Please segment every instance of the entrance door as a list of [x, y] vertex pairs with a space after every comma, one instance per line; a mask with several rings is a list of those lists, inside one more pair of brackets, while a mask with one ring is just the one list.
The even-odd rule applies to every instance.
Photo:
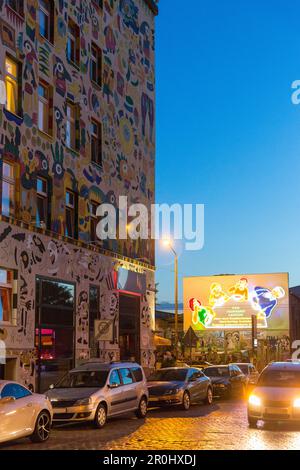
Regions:
[[120, 294], [119, 299], [119, 338], [120, 356], [121, 360], [134, 360], [138, 362], [140, 361], [140, 296], [132, 296], [125, 294]]
[[4, 380], [5, 376], [5, 368], [4, 364], [0, 364], [0, 380]]
[[37, 278], [36, 283], [36, 318], [35, 343], [38, 354], [37, 381], [37, 389], [40, 393], [45, 391], [69, 370], [73, 367], [74, 361], [74, 327], [75, 287], [73, 284], [41, 278]]

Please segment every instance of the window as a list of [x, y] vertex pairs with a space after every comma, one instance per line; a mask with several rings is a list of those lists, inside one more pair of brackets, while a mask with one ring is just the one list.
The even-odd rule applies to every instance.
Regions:
[[36, 223], [36, 225], [42, 228], [49, 228], [50, 219], [49, 214], [49, 203], [48, 194], [49, 192], [48, 187], [48, 183], [46, 179], [38, 176], [36, 185], [37, 197]]
[[122, 380], [123, 384], [125, 385], [132, 384], [133, 382], [133, 378], [129, 369], [124, 368], [119, 370]]
[[13, 271], [6, 270], [4, 269], [0, 269], [0, 322], [11, 322], [12, 304], [13, 279]]
[[20, 80], [21, 74], [21, 67], [19, 63], [15, 60], [8, 56], [6, 56], [5, 61], [5, 79], [7, 100], [6, 109], [12, 113], [18, 115], [22, 115], [21, 106], [21, 84]]
[[90, 209], [90, 240], [93, 241], [97, 241], [97, 236], [96, 231], [98, 220], [98, 218], [96, 214], [97, 213], [98, 203], [91, 201], [89, 205]]
[[101, 124], [94, 120], [92, 120], [91, 125], [91, 161], [99, 165], [102, 165], [102, 128]]
[[38, 126], [41, 131], [49, 135], [52, 135], [52, 88], [48, 85], [40, 81], [38, 89]]
[[70, 19], [69, 19], [68, 23], [68, 27], [67, 50], [67, 57], [68, 61], [78, 66], [79, 66], [80, 62], [80, 30], [78, 26], [75, 22]]
[[79, 107], [71, 102], [67, 102], [66, 117], [67, 121], [66, 126], [66, 143], [68, 147], [74, 150], [79, 150], [79, 142], [77, 138], [77, 130], [79, 127]]
[[113, 370], [111, 373], [109, 381], [109, 384], [112, 386], [120, 386], [121, 384], [121, 382], [119, 374], [117, 370]]
[[91, 51], [90, 73], [90, 77], [92, 81], [93, 82], [99, 86], [103, 85], [102, 84], [102, 52], [100, 48], [98, 47], [93, 43], [92, 42]]
[[9, 397], [13, 397], [17, 400], [26, 397], [31, 396], [31, 392], [25, 388], [18, 384], [12, 383], [9, 384], [4, 386], [1, 393], [1, 398]]
[[24, 14], [24, 0], [8, 0], [7, 5], [8, 3], [8, 6], [20, 15], [23, 16]]
[[77, 209], [76, 196], [72, 191], [67, 190], [66, 193], [66, 216], [65, 233], [66, 237], [77, 238], [77, 220], [76, 213]]
[[15, 203], [16, 189], [15, 166], [11, 163], [6, 162], [4, 161], [2, 165], [2, 214], [8, 217], [15, 217]]
[[135, 382], [142, 382], [143, 380], [143, 374], [141, 368], [137, 367], [131, 369], [131, 372], [135, 379]]
[[38, 13], [39, 17], [39, 27], [40, 35], [52, 43], [54, 37], [53, 33], [54, 27], [54, 8], [53, 1], [49, 0], [39, 0], [39, 9]]

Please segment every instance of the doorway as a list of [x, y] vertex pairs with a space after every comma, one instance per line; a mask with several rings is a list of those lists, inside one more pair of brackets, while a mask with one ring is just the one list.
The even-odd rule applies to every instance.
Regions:
[[75, 285], [56, 280], [52, 280], [38, 277], [36, 280], [36, 311], [35, 334], [35, 344], [38, 358], [37, 365], [37, 388], [38, 392], [42, 393], [49, 389], [50, 385], [55, 383], [69, 370], [74, 366], [74, 342], [75, 330], [74, 326], [75, 320]]
[[136, 296], [124, 294], [120, 294], [119, 299], [119, 336], [120, 358], [122, 360], [135, 360], [136, 362], [140, 362], [140, 296]]
[[5, 368], [4, 364], [0, 364], [0, 380], [4, 380], [5, 376]]

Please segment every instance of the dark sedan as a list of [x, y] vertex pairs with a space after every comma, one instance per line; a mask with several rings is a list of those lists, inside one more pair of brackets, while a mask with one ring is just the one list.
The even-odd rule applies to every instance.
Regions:
[[202, 373], [199, 369], [186, 367], [175, 367], [173, 368], [169, 368], [161, 369], [153, 373], [148, 379], [149, 401], [149, 405], [156, 406], [177, 405], [181, 406], [184, 410], [188, 410], [191, 405], [203, 401], [208, 404], [212, 404], [213, 394], [211, 380]]
[[233, 396], [244, 396], [245, 394], [247, 379], [239, 367], [233, 364], [225, 365], [213, 366], [203, 369], [204, 374], [210, 378], [213, 386], [214, 395], [229, 398]]

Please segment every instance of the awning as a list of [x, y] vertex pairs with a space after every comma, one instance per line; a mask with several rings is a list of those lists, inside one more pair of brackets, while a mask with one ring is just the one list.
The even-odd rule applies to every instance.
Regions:
[[155, 346], [171, 346], [171, 340], [162, 337], [157, 335], [154, 335], [154, 342]]

